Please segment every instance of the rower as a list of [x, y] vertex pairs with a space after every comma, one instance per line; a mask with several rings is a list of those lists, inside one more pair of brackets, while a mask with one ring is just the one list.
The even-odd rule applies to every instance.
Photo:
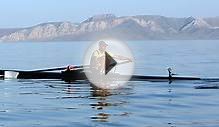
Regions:
[[172, 82], [172, 77], [173, 73], [172, 75], [172, 69], [170, 67], [166, 70], [168, 70], [169, 78], [169, 84], [173, 83]]
[[172, 69], [170, 67], [166, 70], [168, 70], [169, 78], [170, 79], [171, 79], [173, 74], [172, 73]]
[[[104, 73], [105, 67], [105, 63], [106, 65], [105, 61], [106, 53], [105, 53], [107, 49], [108, 45], [106, 42], [102, 41], [100, 41], [98, 47], [98, 49], [93, 52], [90, 60], [90, 66], [93, 72], [97, 72], [95, 74], [99, 73], [100, 74]], [[129, 58], [123, 56], [117, 55], [115, 55], [107, 51], [108, 54], [112, 57], [114, 58], [112, 59], [125, 60], [132, 62], [133, 61]]]
[[169, 67], [167, 70], [168, 70], [169, 78], [170, 79], [172, 79], [173, 74], [174, 75], [178, 75], [174, 73], [172, 73], [172, 68]]
[[90, 61], [90, 64], [92, 71], [102, 72], [104, 70], [105, 58], [104, 60], [105, 54], [106, 49], [108, 45], [108, 43], [107, 45], [104, 41], [100, 41], [99, 44], [99, 49], [95, 50], [92, 54]]

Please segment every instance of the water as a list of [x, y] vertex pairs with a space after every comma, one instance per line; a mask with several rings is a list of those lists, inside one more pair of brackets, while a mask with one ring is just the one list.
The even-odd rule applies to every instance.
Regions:
[[[123, 89], [108, 91], [96, 91], [91, 88], [89, 84], [83, 83], [68, 84], [62, 81], [54, 80], [0, 80], [0, 127], [32, 127], [39, 126], [43, 127], [92, 126], [131, 126], [160, 127], [217, 127], [219, 124], [219, 99], [218, 89], [194, 89], [194, 86], [213, 84], [217, 85], [219, 82], [173, 82], [171, 85], [166, 82], [130, 82]], [[162, 75], [167, 74], [166, 67], [172, 67], [177, 74], [184, 75], [196, 75], [202, 77], [219, 77], [219, 49], [219, 41], [144, 41], [134, 42], [127, 42], [133, 51], [134, 56], [136, 60], [136, 68], [135, 73], [149, 75]], [[62, 66], [70, 64], [78, 64], [82, 63], [83, 54], [90, 42], [71, 42], [33, 43], [0, 43], [0, 59], [1, 57], [0, 67], [6, 69], [20, 69], [27, 70], [57, 66]]]

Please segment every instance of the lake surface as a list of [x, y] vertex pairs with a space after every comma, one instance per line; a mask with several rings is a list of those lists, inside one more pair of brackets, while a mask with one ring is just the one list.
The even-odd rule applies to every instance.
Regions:
[[[219, 82], [173, 82], [170, 84], [167, 82], [129, 82], [124, 88], [105, 92], [93, 90], [90, 85], [85, 83], [69, 84], [62, 81], [52, 80], [0, 80], [0, 127], [50, 127], [93, 126], [116, 126], [167, 127], [218, 127], [219, 123], [219, 89], [195, 89], [194, 86], [209, 85], [219, 85]], [[219, 41], [191, 41], [133, 41], [127, 42], [129, 46], [132, 50], [136, 61], [135, 73], [147, 75], [163, 75], [167, 74], [166, 68], [171, 66], [176, 74], [183, 75], [189, 75], [203, 77], [219, 77]], [[91, 42], [44, 42], [38, 43], [26, 42], [24, 43], [0, 43], [0, 69], [14, 69], [27, 70], [51, 67], [63, 66], [71, 64], [81, 65], [85, 50]]]

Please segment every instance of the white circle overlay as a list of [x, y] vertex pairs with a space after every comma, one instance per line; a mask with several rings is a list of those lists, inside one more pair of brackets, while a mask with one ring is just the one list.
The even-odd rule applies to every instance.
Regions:
[[[95, 87], [103, 89], [116, 89], [121, 87], [125, 85], [130, 79], [133, 73], [134, 69], [134, 59], [131, 51], [126, 43], [121, 41], [115, 40], [99, 40], [101, 41], [94, 42], [88, 47], [85, 53], [83, 63], [85, 65], [89, 65], [90, 63], [91, 57], [94, 51], [98, 50], [99, 48], [99, 42], [102, 41], [103, 41], [108, 45], [106, 51], [107, 53], [112, 54], [113, 59], [116, 60], [117, 64], [117, 65], [110, 70], [107, 74], [101, 74], [101, 76], [96, 74], [93, 72], [92, 72], [90, 68], [85, 66], [84, 69], [85, 74], [88, 79]], [[123, 62], [128, 60], [122, 60], [118, 59], [118, 56], [122, 56], [128, 58], [132, 60], [132, 62], [125, 62], [125, 63]]]

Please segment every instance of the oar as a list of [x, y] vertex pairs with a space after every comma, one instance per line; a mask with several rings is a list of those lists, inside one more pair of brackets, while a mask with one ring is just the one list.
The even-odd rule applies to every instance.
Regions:
[[[49, 68], [45, 69], [33, 70], [29, 72], [39, 72], [48, 71], [52, 71], [65, 70], [69, 68], [67, 67], [70, 67], [70, 66], [65, 66], [66, 67], [61, 67]], [[87, 67], [90, 65], [83, 65], [73, 66], [71, 65], [71, 69], [72, 68], [78, 69], [79, 68]]]
[[67, 69], [66, 65], [65, 67], [59, 67], [49, 68], [36, 70], [32, 70], [29, 72], [36, 72], [49, 71], [54, 71], [63, 70]]
[[[51, 71], [55, 71], [68, 69], [69, 66], [65, 66], [63, 67], [59, 67], [49, 68], [36, 70], [24, 71], [25, 72], [36, 72]], [[91, 67], [88, 65], [75, 65], [77, 66], [72, 66], [73, 69], [77, 69], [85, 67]], [[130, 62], [132, 61], [124, 61], [122, 62], [116, 64], [118, 65], [125, 64]], [[0, 70], [1, 71], [10, 71], [19, 72], [22, 70]]]
[[133, 61], [127, 60], [119, 63], [116, 64], [119, 65], [120, 65], [132, 62]]

